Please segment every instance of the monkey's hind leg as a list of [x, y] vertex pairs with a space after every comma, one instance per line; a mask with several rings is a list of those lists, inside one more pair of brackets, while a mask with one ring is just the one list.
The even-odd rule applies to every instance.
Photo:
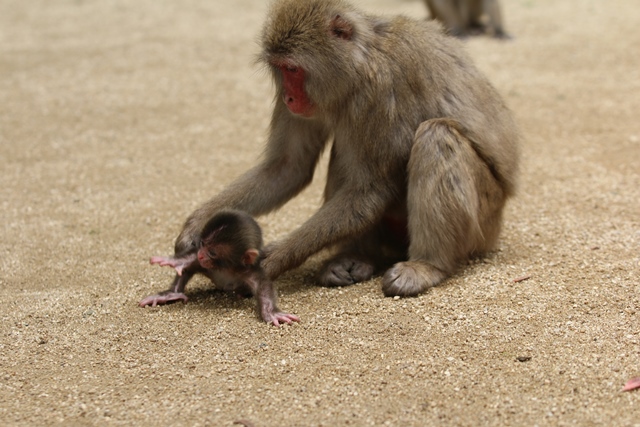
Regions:
[[[371, 279], [379, 267], [384, 264], [381, 249], [383, 242], [380, 227], [376, 227], [365, 234], [341, 245], [337, 254], [325, 263], [319, 272], [317, 279], [320, 285], [325, 287], [346, 286], [365, 281]], [[386, 263], [386, 265], [391, 265], [391, 263]]]
[[408, 296], [415, 295], [441, 282], [454, 272], [458, 262], [475, 253], [481, 253], [494, 247], [500, 230], [502, 210], [505, 202], [505, 194], [488, 166], [473, 148], [473, 144], [463, 133], [455, 120], [433, 119], [422, 123], [416, 132], [408, 169], [408, 224], [410, 240], [409, 261], [397, 263], [384, 274], [382, 288], [386, 296]]
[[[383, 219], [379, 224], [365, 234], [354, 239], [342, 245], [337, 255], [327, 261], [321, 269], [318, 278], [319, 284], [326, 287], [345, 286], [369, 280], [374, 276], [398, 261], [406, 259], [407, 255], [407, 247], [406, 225], [403, 218], [400, 226], [403, 230], [398, 230], [398, 226], [389, 227], [389, 223], [396, 223], [390, 219]], [[405, 210], [399, 215], [406, 216]]]
[[317, 279], [320, 285], [327, 287], [346, 286], [368, 280], [373, 276], [375, 268], [373, 262], [358, 254], [346, 251], [339, 254], [339, 255], [327, 261], [321, 269]]

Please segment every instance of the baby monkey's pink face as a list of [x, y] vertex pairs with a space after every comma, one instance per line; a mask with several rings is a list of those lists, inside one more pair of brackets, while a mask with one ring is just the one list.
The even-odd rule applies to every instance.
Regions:
[[204, 239], [197, 253], [197, 259], [200, 265], [206, 269], [225, 270], [230, 273], [235, 274], [240, 274], [244, 273], [257, 262], [259, 255], [259, 250], [251, 248], [245, 249], [246, 245], [241, 242], [230, 243], [217, 241], [213, 239]]
[[206, 247], [201, 247], [198, 252], [197, 254], [197, 258], [201, 266], [204, 268], [210, 269], [214, 267], [212, 257], [209, 251]]
[[224, 244], [218, 244], [211, 242], [207, 242], [205, 241], [197, 253], [197, 257], [198, 261], [203, 268], [210, 269], [223, 269], [230, 268], [232, 264], [229, 259], [230, 247]]
[[214, 268], [215, 252], [206, 246], [202, 246], [197, 253], [197, 258], [201, 266], [208, 269]]

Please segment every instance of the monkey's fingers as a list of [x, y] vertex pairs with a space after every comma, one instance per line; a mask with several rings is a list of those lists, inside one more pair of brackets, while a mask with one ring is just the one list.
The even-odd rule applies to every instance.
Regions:
[[636, 377], [629, 380], [627, 382], [624, 387], [622, 391], [630, 391], [635, 389], [640, 388], [640, 377]]
[[150, 259], [150, 264], [159, 264], [167, 260], [167, 257], [159, 256], [152, 256]]
[[290, 324], [295, 321], [295, 322], [299, 322], [300, 320], [298, 316], [292, 314], [279, 312], [278, 313], [274, 313], [271, 319], [266, 322], [268, 323], [272, 323], [276, 326], [280, 326], [281, 322], [288, 324]]
[[165, 266], [169, 266], [175, 269], [178, 275], [178, 276], [182, 276], [182, 273], [187, 264], [184, 260], [171, 257], [155, 256], [150, 258], [150, 264], [154, 265]]
[[174, 266], [175, 262], [172, 258], [168, 257], [158, 256], [154, 256], [150, 258], [150, 264], [154, 265], [156, 264], [162, 266]]

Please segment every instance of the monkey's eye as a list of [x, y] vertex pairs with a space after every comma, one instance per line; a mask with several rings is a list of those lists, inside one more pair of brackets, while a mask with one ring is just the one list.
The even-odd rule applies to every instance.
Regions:
[[285, 68], [287, 72], [294, 73], [298, 72], [298, 68], [294, 66], [286, 66]]
[[207, 253], [207, 254], [210, 259], [214, 259], [218, 257], [217, 256], [215, 252], [215, 251], [208, 250]]

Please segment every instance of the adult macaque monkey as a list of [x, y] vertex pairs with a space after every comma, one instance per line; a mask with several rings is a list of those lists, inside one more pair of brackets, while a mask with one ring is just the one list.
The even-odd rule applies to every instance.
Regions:
[[223, 290], [236, 293], [242, 296], [256, 296], [258, 314], [264, 321], [279, 326], [280, 322], [289, 323], [300, 320], [297, 316], [282, 312], [276, 306], [276, 294], [272, 282], [266, 275], [261, 266], [261, 261], [264, 256], [262, 248], [263, 242], [261, 229], [255, 220], [243, 211], [223, 210], [214, 215], [206, 224], [201, 234], [200, 247], [197, 252], [186, 253], [180, 256], [169, 257], [157, 256], [151, 258], [151, 264], [174, 267], [177, 274], [172, 284], [168, 290], [147, 297], [139, 302], [139, 307], [154, 306], [176, 301], [186, 302], [188, 298], [184, 293], [185, 287], [194, 274], [200, 273], [210, 278], [215, 286]]
[[[272, 3], [262, 34], [262, 52], [259, 59], [270, 70], [276, 86], [276, 99], [263, 161], [230, 184], [227, 188], [191, 214], [175, 244], [176, 255], [197, 251], [200, 233], [208, 218], [223, 208], [235, 208], [260, 216], [281, 206], [309, 184], [322, 151], [332, 141], [329, 169], [322, 207], [297, 230], [267, 248], [263, 267], [271, 279], [300, 264], [321, 249], [337, 245], [338, 253], [321, 270], [318, 281], [324, 286], [342, 286], [369, 279], [379, 269], [389, 267], [381, 280], [385, 296], [415, 295], [449, 277], [462, 259], [495, 248], [506, 199], [514, 193], [518, 156], [518, 134], [511, 113], [487, 79], [475, 67], [457, 40], [444, 34], [439, 24], [400, 17], [387, 18], [367, 14], [340, 0], [278, 0]], [[389, 260], [400, 261], [391, 266]]]
[[497, 0], [424, 0], [430, 13], [431, 18], [438, 20], [443, 23], [450, 33], [457, 36], [464, 36], [482, 33], [488, 33], [498, 38], [509, 38], [509, 35], [505, 32], [502, 20], [502, 16], [500, 6]]

